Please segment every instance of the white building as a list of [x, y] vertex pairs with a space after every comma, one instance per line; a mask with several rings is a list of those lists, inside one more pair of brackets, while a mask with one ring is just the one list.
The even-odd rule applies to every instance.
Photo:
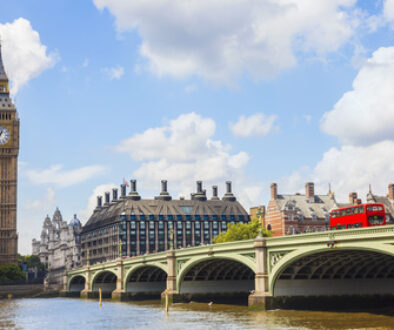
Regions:
[[48, 274], [47, 282], [51, 285], [62, 284], [64, 272], [80, 265], [81, 263], [80, 235], [82, 228], [81, 223], [75, 215], [68, 225], [63, 219], [62, 216], [58, 208], [57, 208], [51, 220], [48, 215], [44, 221], [40, 242], [33, 238], [32, 245], [32, 254], [40, 256], [40, 261], [47, 266]]

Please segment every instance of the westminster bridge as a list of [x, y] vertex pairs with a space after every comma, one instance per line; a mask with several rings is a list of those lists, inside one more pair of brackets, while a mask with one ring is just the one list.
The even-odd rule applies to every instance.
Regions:
[[67, 272], [64, 282], [65, 289], [68, 295], [79, 295], [83, 297], [97, 297], [100, 288], [104, 296], [123, 300], [130, 299], [159, 298], [161, 294], [168, 294], [172, 301], [198, 300], [203, 298], [217, 302], [229, 301], [235, 297], [248, 297], [249, 306], [259, 306], [272, 309], [275, 301], [297, 297], [347, 297], [356, 295], [360, 297], [394, 296], [394, 225], [313, 233], [270, 238], [257, 237], [256, 239], [194, 247], [134, 257], [120, 258], [111, 262], [90, 265]]

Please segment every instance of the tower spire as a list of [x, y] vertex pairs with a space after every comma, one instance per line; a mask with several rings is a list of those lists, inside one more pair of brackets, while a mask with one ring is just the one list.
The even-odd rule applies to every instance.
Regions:
[[9, 88], [8, 79], [4, 66], [2, 56], [2, 41], [0, 36], [0, 94], [4, 93], [7, 94], [9, 93]]

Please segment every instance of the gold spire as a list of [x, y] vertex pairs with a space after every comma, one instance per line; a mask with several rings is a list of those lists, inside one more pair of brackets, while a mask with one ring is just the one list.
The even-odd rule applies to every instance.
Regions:
[[1, 37], [0, 39], [0, 94], [9, 94], [9, 82], [4, 66], [2, 57], [2, 53]]

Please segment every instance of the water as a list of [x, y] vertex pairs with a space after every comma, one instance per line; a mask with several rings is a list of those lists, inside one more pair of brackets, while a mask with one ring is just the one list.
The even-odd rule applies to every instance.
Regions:
[[241, 307], [225, 305], [212, 305], [211, 307], [204, 303], [178, 304], [171, 306], [168, 317], [159, 303], [129, 303], [104, 301], [101, 309], [97, 301], [65, 298], [52, 298], [48, 299], [28, 299], [4, 300], [0, 301], [0, 329], [157, 329], [186, 330], [200, 329], [318, 329], [394, 329], [394, 317], [383, 315], [367, 313], [340, 313], [280, 310], [263, 312], [251, 312], [245, 307]]

